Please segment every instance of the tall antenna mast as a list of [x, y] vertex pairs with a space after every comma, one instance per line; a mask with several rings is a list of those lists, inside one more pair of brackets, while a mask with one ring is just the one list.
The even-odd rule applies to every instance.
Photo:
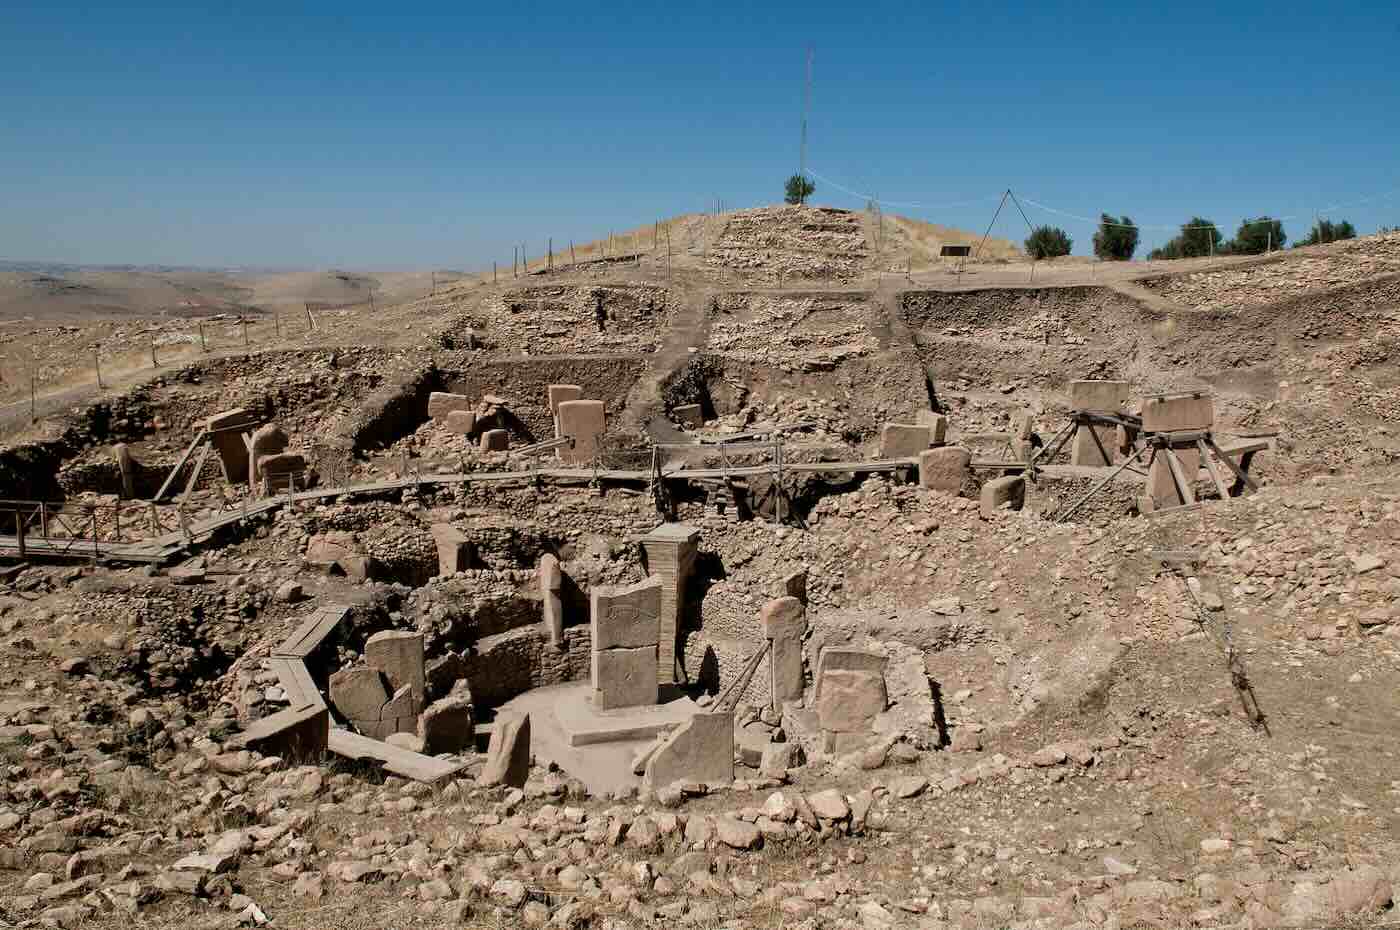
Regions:
[[[800, 164], [800, 175], [805, 185], [807, 178], [807, 141], [808, 115], [811, 99], [813, 50], [810, 44], [807, 51], [806, 70], [806, 79], [804, 87], [803, 109], [801, 125]], [[805, 188], [800, 202], [805, 204]]]

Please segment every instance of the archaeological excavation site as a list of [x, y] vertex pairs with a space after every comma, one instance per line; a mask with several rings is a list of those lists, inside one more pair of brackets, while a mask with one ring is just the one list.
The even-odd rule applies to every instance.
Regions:
[[45, 383], [1, 383], [0, 653], [0, 927], [234, 927], [887, 928], [1369, 927], [1389, 922], [1400, 874], [1400, 233], [1257, 256], [1126, 263], [909, 260], [885, 216], [804, 205], [700, 214], [434, 286], [423, 298], [346, 307], [242, 308], [236, 320], [188, 315], [6, 327], [7, 348], [42, 359]]

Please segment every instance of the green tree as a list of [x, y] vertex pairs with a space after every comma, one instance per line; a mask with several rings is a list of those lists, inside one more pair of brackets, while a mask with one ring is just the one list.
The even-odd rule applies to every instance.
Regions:
[[1072, 248], [1072, 241], [1064, 230], [1046, 225], [1035, 228], [1025, 242], [1025, 250], [1033, 260], [1052, 258], [1069, 254]]
[[1205, 218], [1193, 216], [1188, 222], [1182, 225], [1180, 234], [1149, 254], [1149, 259], [1175, 259], [1206, 256], [1223, 251], [1222, 236], [1213, 222]]
[[1295, 247], [1327, 243], [1356, 237], [1356, 230], [1350, 222], [1345, 220], [1336, 223], [1323, 219], [1314, 225], [1306, 238], [1296, 243]]
[[1131, 259], [1136, 250], [1139, 240], [1139, 231], [1129, 216], [1115, 217], [1105, 213], [1101, 217], [1100, 227], [1093, 237], [1094, 253], [1099, 259], [1125, 261]]
[[815, 184], [808, 178], [800, 174], [794, 174], [787, 181], [785, 187], [785, 201], [789, 204], [798, 204], [805, 203], [806, 199], [815, 191]]
[[1228, 244], [1226, 249], [1229, 253], [1242, 255], [1263, 254], [1268, 250], [1282, 248], [1287, 239], [1281, 221], [1266, 216], [1253, 220], [1243, 220], [1234, 239]]

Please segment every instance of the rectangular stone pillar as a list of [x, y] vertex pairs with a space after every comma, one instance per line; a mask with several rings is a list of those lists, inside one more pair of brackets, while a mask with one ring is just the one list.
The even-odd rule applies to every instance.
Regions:
[[685, 524], [667, 523], [657, 527], [642, 540], [649, 574], [661, 577], [662, 595], [657, 668], [658, 681], [662, 683], [674, 683], [677, 679], [676, 651], [687, 582], [693, 569], [698, 550], [699, 529]]
[[[1130, 386], [1128, 382], [1114, 381], [1073, 381], [1070, 385], [1070, 406], [1074, 411], [1090, 413], [1114, 414], [1123, 412], [1123, 406], [1128, 400]], [[1115, 428], [1110, 426], [1081, 424], [1076, 431], [1071, 448], [1071, 464], [1083, 466], [1105, 466], [1112, 463], [1116, 444]]]
[[887, 423], [883, 428], [881, 436], [880, 459], [914, 458], [931, 446], [932, 436], [930, 427], [920, 424]]
[[218, 457], [225, 480], [230, 483], [248, 481], [250, 466], [249, 453], [243, 438], [244, 429], [253, 426], [254, 418], [246, 409], [238, 408], [210, 416], [201, 426], [209, 432], [211, 445]]
[[[1142, 411], [1143, 432], [1148, 433], [1207, 432], [1213, 427], [1213, 398], [1204, 392], [1147, 398]], [[1165, 453], [1158, 453], [1149, 468], [1148, 491], [1157, 509], [1195, 503], [1194, 486], [1201, 466], [1199, 449], [1189, 440], [1172, 449], [1186, 478], [1187, 489], [1184, 495], [1177, 490]]]
[[547, 387], [547, 401], [553, 419], [555, 430], [555, 438], [560, 438], [562, 434], [559, 427], [558, 408], [560, 403], [582, 399], [582, 389], [580, 385], [560, 384], [552, 384]]
[[568, 436], [574, 440], [573, 446], [558, 449], [560, 460], [568, 464], [590, 464], [600, 450], [606, 426], [604, 401], [594, 400], [574, 400], [559, 403], [557, 411], [558, 429], [560, 436]]
[[626, 587], [601, 586], [593, 588], [591, 595], [591, 628], [592, 640], [591, 673], [594, 710], [605, 710], [623, 707], [654, 705], [658, 699], [658, 684], [656, 670], [663, 583], [658, 577]]

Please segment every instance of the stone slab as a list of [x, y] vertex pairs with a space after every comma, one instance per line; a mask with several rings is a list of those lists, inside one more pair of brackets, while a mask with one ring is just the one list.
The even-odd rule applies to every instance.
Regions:
[[427, 411], [429, 416], [434, 419], [445, 419], [452, 411], [467, 411], [474, 412], [476, 405], [468, 396], [446, 392], [432, 392], [429, 394]]
[[444, 753], [458, 753], [472, 749], [474, 745], [474, 726], [473, 707], [471, 701], [462, 695], [451, 695], [429, 705], [417, 719], [416, 734], [424, 746], [424, 752], [433, 755]]
[[376, 669], [365, 666], [354, 666], [334, 672], [329, 678], [329, 695], [332, 703], [340, 716], [348, 719], [378, 721], [383, 707], [390, 697], [380, 672]]
[[263, 457], [274, 456], [285, 451], [289, 441], [286, 433], [276, 423], [266, 423], [253, 432], [246, 449], [246, 458], [250, 464], [248, 477], [250, 486], [255, 489], [259, 487], [262, 477], [258, 464]]
[[916, 416], [916, 424], [928, 427], [930, 436], [930, 446], [941, 446], [946, 442], [948, 419], [946, 415], [929, 410], [919, 410]]
[[698, 404], [689, 404], [673, 407], [672, 414], [676, 422], [683, 427], [689, 429], [698, 429], [704, 426], [704, 419], [702, 407]]
[[558, 416], [558, 408], [561, 403], [582, 399], [582, 386], [570, 384], [552, 384], [547, 387], [547, 402], [552, 415]]
[[1009, 475], [990, 480], [983, 485], [980, 495], [980, 509], [982, 516], [989, 517], [1002, 510], [1004, 505], [1009, 505], [1010, 510], [1019, 511], [1024, 507], [1026, 486], [1024, 477], [1017, 475]]
[[561, 402], [557, 409], [559, 435], [573, 438], [573, 447], [561, 447], [558, 451], [561, 461], [567, 464], [590, 464], [601, 450], [602, 438], [606, 429], [605, 402], [597, 400], [574, 400]]
[[959, 493], [970, 472], [971, 455], [968, 449], [956, 446], [947, 446], [925, 450], [918, 455], [918, 469], [920, 486], [953, 494]]
[[478, 777], [478, 785], [485, 787], [500, 785], [523, 788], [528, 777], [531, 755], [530, 716], [526, 714], [504, 712], [497, 715], [488, 746], [486, 763]]
[[1070, 406], [1072, 410], [1103, 413], [1120, 413], [1129, 398], [1130, 384], [1124, 381], [1090, 380], [1070, 381]]
[[815, 689], [818, 699], [821, 694], [823, 677], [827, 671], [847, 670], [877, 673], [883, 676], [887, 661], [885, 656], [864, 650], [841, 647], [827, 647], [822, 650], [818, 658]]
[[1142, 429], [1149, 432], [1163, 432], [1210, 429], [1213, 424], [1213, 398], [1205, 393], [1189, 395], [1151, 398], [1144, 403], [1142, 411]]
[[876, 717], [888, 708], [888, 694], [883, 674], [854, 670], [825, 670], [822, 674], [822, 689], [815, 706], [822, 730], [841, 733], [862, 733], [870, 731]]
[[426, 685], [423, 635], [417, 632], [389, 630], [374, 634], [366, 642], [364, 652], [366, 664], [383, 672], [394, 692], [408, 685], [420, 708], [425, 700]]
[[638, 648], [614, 648], [594, 652], [592, 662], [593, 701], [596, 709], [601, 710], [656, 704], [660, 692], [656, 676], [656, 646]]
[[449, 575], [469, 569], [475, 558], [475, 546], [461, 530], [451, 524], [438, 522], [430, 527], [430, 532], [434, 539], [438, 557], [438, 575]]
[[557, 649], [563, 646], [563, 619], [562, 590], [563, 574], [558, 558], [550, 552], [541, 556], [537, 570], [537, 579], [542, 605], [543, 627], [551, 646]]
[[385, 770], [402, 777], [427, 783], [434, 783], [453, 776], [462, 769], [462, 764], [449, 762], [407, 750], [339, 728], [332, 728], [328, 738], [328, 750], [351, 760], [373, 759], [383, 763]]
[[231, 483], [246, 481], [249, 476], [249, 460], [247, 448], [244, 442], [242, 428], [253, 426], [254, 416], [246, 409], [237, 408], [210, 416], [200, 426], [210, 432], [210, 442], [219, 459], [225, 480]]
[[734, 713], [698, 713], [673, 731], [653, 753], [646, 765], [643, 781], [644, 788], [653, 791], [681, 780], [715, 785], [732, 784], [734, 777]]
[[768, 602], [760, 611], [760, 620], [764, 637], [771, 642], [770, 661], [770, 691], [771, 707], [780, 710], [784, 702], [801, 699], [805, 689], [803, 670], [802, 638], [807, 626], [803, 604], [796, 596], [786, 596]]
[[575, 691], [560, 696], [554, 707], [555, 716], [566, 737], [567, 745], [575, 747], [605, 743], [651, 739], [680, 725], [701, 710], [688, 696], [667, 703], [608, 710], [598, 710], [589, 699], [584, 699]]
[[450, 410], [445, 417], [445, 426], [448, 431], [465, 436], [469, 436], [475, 432], [476, 426], [476, 415], [474, 410]]
[[627, 587], [601, 586], [594, 588], [591, 593], [592, 648], [595, 652], [617, 648], [657, 647], [663, 588], [663, 578], [653, 576]]
[[931, 432], [928, 426], [912, 424], [888, 423], [883, 427], [881, 435], [880, 457], [887, 460], [891, 459], [914, 458], [931, 446]]

